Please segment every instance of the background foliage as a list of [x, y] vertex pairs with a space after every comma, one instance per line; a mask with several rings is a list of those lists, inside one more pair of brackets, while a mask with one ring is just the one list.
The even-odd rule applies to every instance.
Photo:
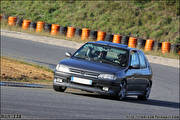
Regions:
[[179, 38], [180, 30], [179, 25], [180, 11], [179, 0], [163, 0], [159, 1], [155, 0], [139, 0], [123, 1], [125, 0], [119, 1], [88, 1], [84, 0], [80, 1], [70, 0], [65, 1], [47, 0], [19, 0], [9, 1], [1, 0], [1, 14], [7, 14], [13, 16], [17, 16], [22, 17], [25, 19], [29, 19], [33, 21], [44, 21], [48, 23], [53, 23], [60, 24], [60, 26], [72, 26], [82, 28], [86, 27], [92, 30], [101, 30], [110, 33], [116, 34], [127, 35], [130, 33], [134, 36], [138, 36], [145, 39], [152, 39], [160, 41], [170, 41], [171, 43], [175, 43], [180, 42], [180, 36]]

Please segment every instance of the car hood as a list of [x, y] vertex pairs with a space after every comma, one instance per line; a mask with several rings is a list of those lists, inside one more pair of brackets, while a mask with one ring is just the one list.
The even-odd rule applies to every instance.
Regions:
[[97, 73], [107, 73], [114, 74], [122, 70], [122, 68], [108, 64], [95, 62], [93, 61], [84, 60], [80, 59], [72, 58], [67, 58], [69, 59], [65, 59], [61, 61], [60, 60], [60, 64], [63, 64], [68, 66], [70, 67], [86, 70], [99, 72]]

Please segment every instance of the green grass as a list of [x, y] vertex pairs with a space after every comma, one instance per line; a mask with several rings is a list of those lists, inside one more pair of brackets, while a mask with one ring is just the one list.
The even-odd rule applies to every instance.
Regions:
[[159, 41], [169, 41], [172, 43], [176, 43], [180, 42], [179, 38], [179, 14], [180, 16], [179, 7], [179, 3], [178, 5], [179, 0], [165, 0], [160, 2], [156, 1], [146, 0], [147, 1], [139, 0], [134, 0], [130, 2], [124, 1], [90, 1], [86, 0], [80, 1], [74, 1], [72, 0], [68, 2], [64, 1], [47, 0], [41, 1], [43, 0], [29, 1], [7, 1], [3, 0], [1, 3], [1, 12], [13, 16], [17, 16], [22, 17], [26, 19], [30, 19], [33, 21], [38, 21], [42, 20], [48, 23], [53, 23], [60, 24], [60, 26], [72, 26], [82, 28], [86, 27], [92, 30], [101, 30], [107, 32], [116, 34], [127, 35], [131, 32], [133, 36], [140, 35], [138, 36], [147, 39], [153, 39]]

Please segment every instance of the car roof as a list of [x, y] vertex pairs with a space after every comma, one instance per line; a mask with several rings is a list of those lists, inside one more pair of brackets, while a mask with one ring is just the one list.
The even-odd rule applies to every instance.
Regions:
[[138, 49], [134, 48], [127, 47], [129, 46], [127, 45], [116, 43], [105, 41], [96, 41], [94, 42], [86, 42], [88, 43], [92, 43], [104, 45], [115, 47], [123, 48], [131, 51], [134, 50], [138, 51]]

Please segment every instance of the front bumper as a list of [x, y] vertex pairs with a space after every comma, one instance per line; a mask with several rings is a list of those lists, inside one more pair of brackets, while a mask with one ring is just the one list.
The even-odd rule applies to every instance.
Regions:
[[[77, 75], [69, 73], [57, 72], [57, 70], [54, 74], [54, 83], [52, 84], [59, 86], [64, 86], [66, 87], [78, 89], [90, 92], [94, 92], [105, 95], [113, 95], [113, 96], [118, 94], [120, 89], [119, 84], [119, 82], [111, 81], [100, 80], [96, 78], [93, 78], [85, 76]], [[92, 80], [92, 85], [87, 85], [71, 82], [71, 78], [72, 76], [86, 79]], [[62, 82], [58, 82], [55, 80], [60, 79], [62, 80]], [[104, 87], [108, 88], [108, 90], [103, 90], [103, 86]]]

